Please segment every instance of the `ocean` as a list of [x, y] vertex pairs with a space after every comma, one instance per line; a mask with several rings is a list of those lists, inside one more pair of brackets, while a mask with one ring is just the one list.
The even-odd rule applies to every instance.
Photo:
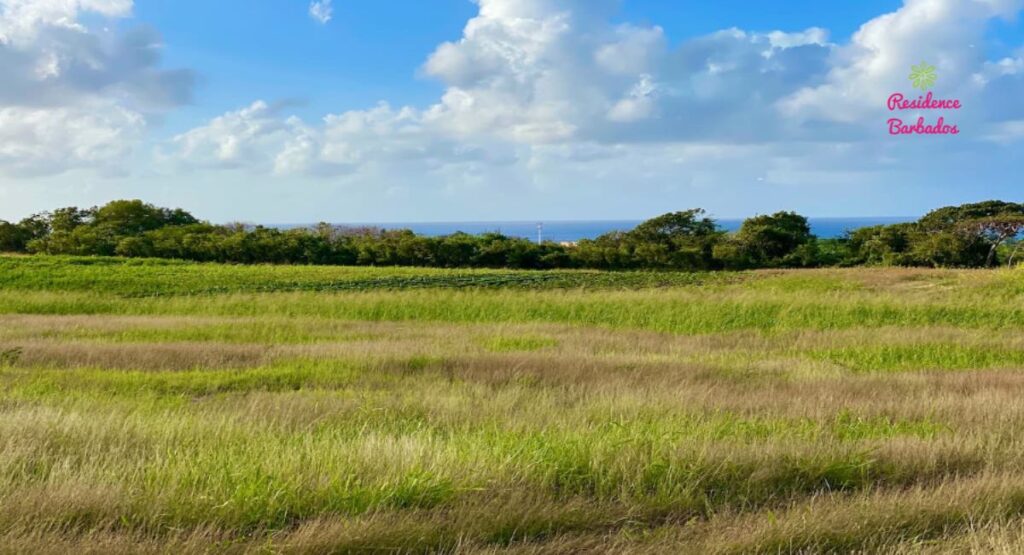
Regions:
[[[529, 238], [535, 240], [538, 236], [538, 222], [509, 221], [507, 222], [469, 222], [389, 223], [337, 224], [358, 227], [374, 227], [386, 229], [409, 229], [424, 236], [440, 236], [449, 235], [459, 231], [471, 234], [480, 234], [490, 232], [499, 232], [508, 236]], [[542, 239], [560, 242], [570, 242], [582, 239], [592, 239], [611, 231], [628, 231], [640, 224], [641, 220], [596, 220], [592, 221], [551, 221], [543, 222]], [[869, 226], [915, 221], [914, 217], [852, 217], [848, 218], [808, 218], [813, 233], [821, 238], [840, 238], [846, 231]], [[738, 219], [715, 220], [721, 228], [730, 231], [737, 231], [744, 220]], [[304, 227], [291, 225], [278, 227]]]

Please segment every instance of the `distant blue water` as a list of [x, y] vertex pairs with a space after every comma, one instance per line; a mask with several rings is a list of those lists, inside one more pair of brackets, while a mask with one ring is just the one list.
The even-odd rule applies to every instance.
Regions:
[[[537, 239], [537, 222], [436, 222], [434, 223], [405, 223], [351, 224], [360, 227], [376, 227], [386, 229], [409, 229], [424, 236], [438, 236], [449, 235], [459, 231], [471, 234], [479, 234], [489, 232], [499, 232], [508, 236]], [[562, 241], [577, 241], [581, 239], [592, 239], [611, 231], [628, 231], [640, 224], [641, 220], [624, 220], [620, 221], [557, 221], [543, 222], [543, 240]], [[846, 231], [869, 226], [907, 222], [917, 220], [911, 217], [855, 217], [853, 218], [809, 218], [813, 233], [821, 238], [834, 238], [842, 236]], [[719, 226], [729, 231], [737, 231], [743, 221], [738, 219], [716, 220]]]

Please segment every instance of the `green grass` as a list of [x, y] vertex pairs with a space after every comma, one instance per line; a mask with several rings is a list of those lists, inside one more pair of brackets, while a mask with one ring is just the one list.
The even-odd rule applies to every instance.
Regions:
[[965, 370], [995, 368], [1024, 368], [1024, 348], [1007, 349], [999, 345], [988, 345], [970, 346], [941, 343], [916, 343], [906, 345], [856, 346], [825, 350], [811, 354], [811, 356], [832, 362], [857, 371], [893, 371], [923, 369], [944, 370]]
[[482, 339], [480, 342], [488, 351], [498, 353], [538, 351], [559, 345], [557, 341], [551, 338], [536, 336], [515, 336], [511, 337], [501, 336], [495, 336]]
[[231, 294], [210, 297], [189, 295], [136, 299], [94, 292], [0, 291], [0, 313], [23, 314], [147, 315], [254, 317], [262, 315], [369, 321], [430, 321], [454, 323], [558, 323], [691, 334], [716, 333], [750, 329], [766, 331], [829, 330], [860, 328], [949, 326], [993, 330], [1018, 329], [1024, 325], [1024, 306], [997, 304], [967, 298], [928, 303], [909, 302], [894, 295], [787, 295], [748, 291], [741, 288], [718, 291], [682, 289], [619, 291], [597, 295], [584, 291], [456, 291], [438, 290], [351, 293], [347, 295], [328, 295], [315, 293]]
[[1024, 286], [1020, 271], [842, 270], [719, 274], [457, 271], [402, 269], [222, 266], [159, 261], [0, 257], [0, 551], [23, 552], [496, 552], [691, 552], [698, 553], [1019, 551], [1024, 541], [1014, 528], [1024, 514], [1024, 435]]

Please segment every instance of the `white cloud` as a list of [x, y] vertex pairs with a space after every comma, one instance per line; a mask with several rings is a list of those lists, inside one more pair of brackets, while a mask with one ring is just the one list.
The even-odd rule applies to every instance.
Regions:
[[638, 121], [649, 118], [653, 115], [656, 100], [654, 94], [658, 91], [651, 76], [646, 74], [641, 76], [640, 80], [629, 92], [626, 97], [615, 104], [609, 111], [607, 117], [612, 121], [625, 123]]
[[613, 74], [628, 75], [634, 75], [638, 72], [646, 72], [653, 71], [659, 62], [663, 61], [664, 56], [667, 51], [667, 45], [663, 30], [659, 27], [639, 27], [628, 25], [621, 25], [614, 30], [616, 38], [606, 44], [597, 48], [595, 54], [595, 59], [599, 67]]
[[309, 15], [316, 21], [321, 24], [326, 24], [331, 21], [333, 14], [332, 0], [317, 0], [312, 2], [309, 7]]
[[139, 114], [115, 106], [100, 104], [91, 109], [87, 106], [67, 108], [0, 107], [0, 165], [10, 174], [23, 176], [53, 173], [55, 168], [95, 168], [108, 172], [119, 172], [118, 162], [126, 157], [135, 143], [141, 139], [144, 122]]
[[165, 71], [158, 68], [161, 43], [154, 31], [136, 28], [121, 34], [90, 29], [80, 21], [86, 13], [109, 18], [121, 18], [131, 15], [132, 0], [0, 0], [0, 73], [5, 77], [0, 92], [0, 172], [19, 175], [59, 173], [76, 168], [94, 168], [106, 173], [121, 173], [123, 162], [142, 139], [147, 116], [188, 101], [194, 76], [189, 71]]
[[174, 138], [168, 151], [161, 153], [161, 158], [200, 167], [225, 169], [244, 168], [249, 171], [272, 173], [278, 175], [344, 175], [359, 172], [375, 166], [397, 169], [415, 168], [415, 172], [434, 171], [447, 167], [480, 164], [504, 164], [514, 157], [507, 147], [488, 148], [482, 143], [446, 139], [424, 126], [422, 114], [410, 108], [395, 110], [385, 103], [370, 110], [346, 112], [325, 117], [319, 126], [306, 125], [299, 118], [285, 116], [280, 108], [259, 101], [246, 108], [225, 114]]
[[912, 65], [925, 60], [936, 66], [940, 78], [939, 87], [947, 95], [971, 96], [971, 75], [985, 66], [983, 49], [971, 48], [975, 44], [982, 44], [987, 26], [993, 18], [1012, 15], [1024, 7], [1022, 0], [907, 0], [899, 10], [868, 21], [855, 34], [851, 42], [838, 51], [824, 84], [804, 88], [780, 102], [780, 106], [788, 116], [848, 123], [875, 117], [886, 108], [883, 99], [893, 92], [908, 89], [907, 76]]
[[84, 32], [85, 28], [78, 23], [78, 15], [83, 12], [93, 12], [108, 17], [125, 17], [130, 14], [133, 4], [133, 0], [0, 0], [0, 43], [6, 44], [32, 42], [45, 28], [62, 28]]
[[767, 34], [771, 46], [775, 48], [791, 48], [808, 45], [828, 46], [828, 34], [827, 30], [817, 27], [813, 27], [801, 32], [789, 33], [778, 31], [774, 31]]
[[290, 129], [288, 123], [277, 118], [274, 110], [266, 102], [258, 101], [249, 106], [237, 111], [227, 113], [212, 120], [205, 126], [193, 129], [174, 138], [173, 142], [182, 157], [199, 166], [229, 168], [245, 165], [252, 165], [266, 158], [263, 151], [268, 148], [278, 148], [279, 144], [290, 136]]
[[[610, 24], [613, 2], [583, 4], [537, 0], [525, 3], [502, 0], [480, 0], [480, 14], [467, 23], [462, 40], [441, 44], [424, 65], [425, 72], [449, 86], [439, 102], [426, 111], [426, 117], [438, 128], [458, 136], [496, 135], [508, 141], [531, 144], [575, 140], [623, 141], [709, 139], [708, 134], [727, 136], [739, 126], [748, 127], [752, 121], [761, 121], [767, 133], [773, 119], [771, 102], [812, 83], [825, 73], [830, 48], [825, 31], [815, 28], [792, 34], [777, 32], [768, 35], [730, 30], [691, 40], [675, 50], [670, 49], [661, 27]], [[723, 126], [722, 117], [733, 120]]]

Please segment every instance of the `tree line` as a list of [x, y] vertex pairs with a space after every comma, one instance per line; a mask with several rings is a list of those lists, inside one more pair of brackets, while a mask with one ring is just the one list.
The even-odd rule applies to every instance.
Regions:
[[84, 209], [69, 207], [33, 215], [16, 223], [0, 220], [0, 252], [166, 258], [208, 262], [334, 265], [414, 266], [536, 269], [579, 268], [618, 270], [645, 269], [704, 270], [874, 265], [946, 267], [989, 267], [1019, 261], [1020, 236], [1024, 230], [1024, 204], [990, 201], [936, 209], [915, 222], [865, 227], [847, 232], [842, 238], [815, 238], [806, 218], [790, 211], [748, 218], [734, 234], [723, 230], [699, 208], [670, 213], [646, 221], [628, 232], [614, 232], [568, 245], [551, 242], [540, 243], [495, 233], [476, 235], [457, 233], [437, 238], [418, 235], [409, 230], [389, 230], [366, 227], [355, 228], [325, 224], [288, 230], [239, 224], [217, 225], [202, 221], [182, 209], [161, 208], [138, 200], [117, 200], [103, 206]]

